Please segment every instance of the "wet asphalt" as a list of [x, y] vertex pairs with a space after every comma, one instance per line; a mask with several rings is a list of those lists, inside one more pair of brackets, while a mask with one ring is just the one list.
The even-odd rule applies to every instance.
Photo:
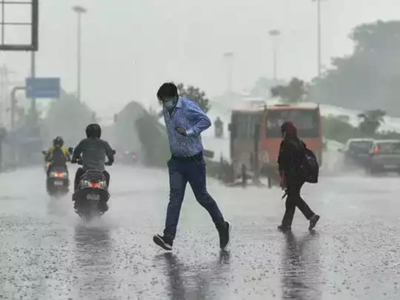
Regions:
[[45, 193], [43, 168], [34, 168], [0, 175], [0, 299], [146, 299], [178, 300], [215, 299], [302, 299], [306, 300], [331, 299], [400, 299], [400, 177], [369, 178], [355, 175], [322, 177], [319, 185], [307, 185], [302, 194], [313, 209], [322, 216], [314, 232], [307, 231], [308, 223], [300, 213], [296, 212], [292, 233], [284, 234], [276, 230], [284, 210], [280, 189], [254, 188], [227, 188], [210, 179], [209, 191], [218, 202], [225, 216], [234, 226], [229, 251], [221, 252], [218, 247], [218, 236], [209, 216], [196, 202], [189, 188], [183, 208], [173, 252], [167, 253], [153, 244], [151, 235], [162, 232], [168, 197], [167, 173], [161, 171], [116, 166], [109, 169], [112, 175], [110, 209], [101, 219], [85, 224], [73, 211], [70, 196], [53, 200]]

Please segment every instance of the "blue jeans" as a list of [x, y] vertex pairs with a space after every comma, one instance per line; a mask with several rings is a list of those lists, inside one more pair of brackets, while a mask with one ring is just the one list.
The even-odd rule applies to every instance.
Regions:
[[207, 191], [206, 186], [206, 166], [203, 158], [186, 161], [180, 160], [172, 157], [168, 162], [170, 186], [170, 196], [167, 213], [164, 236], [173, 240], [175, 237], [180, 214], [181, 207], [183, 202], [186, 186], [189, 183], [199, 204], [207, 210], [217, 228], [223, 227], [225, 223], [223, 216], [217, 204]]

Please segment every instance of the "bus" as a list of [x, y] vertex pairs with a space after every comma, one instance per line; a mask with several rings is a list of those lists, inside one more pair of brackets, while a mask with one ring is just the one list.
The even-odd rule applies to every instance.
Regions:
[[268, 178], [268, 186], [270, 187], [279, 180], [277, 161], [281, 140], [282, 140], [280, 127], [286, 121], [290, 121], [294, 123], [298, 130], [299, 137], [306, 143], [307, 147], [315, 153], [321, 165], [322, 161], [322, 152], [323, 144], [320, 113], [319, 106], [311, 107], [307, 107], [292, 105], [275, 105], [262, 108], [254, 108], [243, 110], [233, 110], [231, 118], [231, 122], [229, 126], [230, 133], [230, 156], [235, 174], [238, 178], [242, 173], [244, 169], [253, 172], [258, 171], [259, 175], [263, 176]]

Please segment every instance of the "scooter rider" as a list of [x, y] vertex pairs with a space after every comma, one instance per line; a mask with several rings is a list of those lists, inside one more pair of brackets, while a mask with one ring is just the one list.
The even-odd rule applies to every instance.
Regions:
[[[109, 143], [101, 139], [101, 129], [100, 125], [96, 124], [91, 124], [86, 127], [86, 134], [87, 138], [82, 140], [74, 150], [72, 159], [72, 163], [77, 163], [82, 155], [82, 167], [77, 170], [75, 177], [74, 186], [74, 190], [76, 191], [78, 187], [81, 177], [89, 170], [97, 170], [103, 172], [107, 182], [107, 186], [109, 186], [110, 179], [110, 175], [105, 169], [105, 165], [112, 165], [114, 161], [114, 152], [110, 146]], [[106, 164], [106, 157], [108, 158], [108, 162]]]
[[223, 136], [223, 129], [224, 129], [222, 120], [219, 118], [221, 117], [217, 117], [217, 118], [214, 123], [215, 131], [215, 137], [220, 138]]
[[61, 167], [67, 169], [67, 162], [71, 160], [70, 155], [68, 150], [64, 145], [64, 140], [59, 136], [53, 139], [53, 146], [49, 149], [45, 155], [45, 162], [49, 163], [49, 167], [48, 167], [47, 172], [49, 175], [49, 173], [53, 167]]

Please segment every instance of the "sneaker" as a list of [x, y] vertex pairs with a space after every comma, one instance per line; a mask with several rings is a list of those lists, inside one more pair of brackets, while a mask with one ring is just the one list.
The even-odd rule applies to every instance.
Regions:
[[225, 221], [225, 226], [221, 227], [223, 228], [218, 228], [219, 235], [220, 239], [220, 248], [223, 250], [227, 247], [230, 241], [230, 234], [232, 227], [230, 223], [226, 222]]
[[163, 236], [158, 235], [154, 235], [153, 239], [154, 243], [161, 247], [165, 250], [171, 251], [172, 250], [173, 242], [172, 240], [167, 238]]
[[313, 215], [315, 216], [311, 217], [310, 221], [309, 230], [312, 230], [316, 225], [320, 218], [320, 216], [318, 215]]
[[291, 226], [285, 225], [280, 225], [276, 228], [279, 228], [277, 229], [284, 232], [287, 231], [291, 231]]

